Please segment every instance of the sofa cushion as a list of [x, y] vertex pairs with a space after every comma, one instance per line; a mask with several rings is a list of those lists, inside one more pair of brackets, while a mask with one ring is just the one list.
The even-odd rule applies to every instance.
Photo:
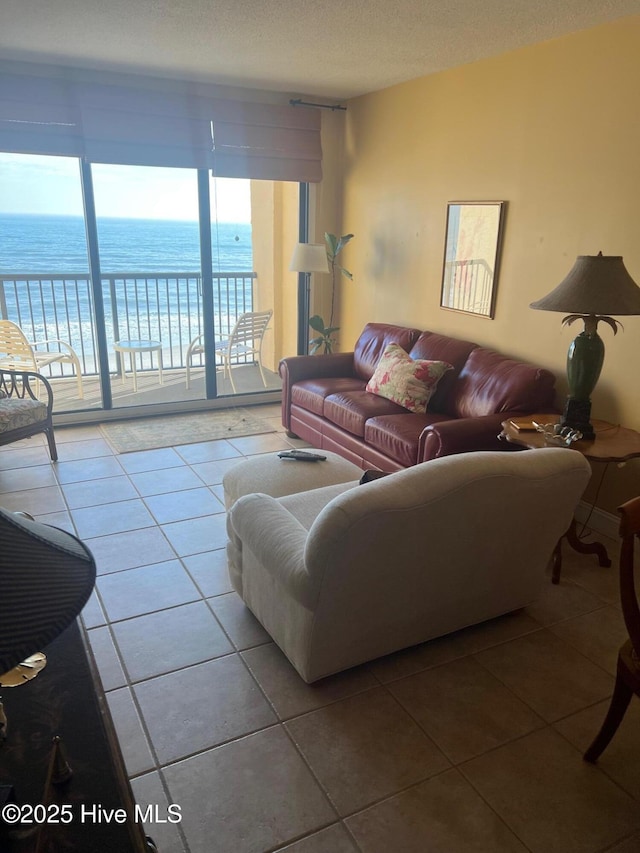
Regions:
[[354, 347], [354, 371], [357, 376], [367, 381], [371, 378], [384, 351], [389, 343], [398, 343], [406, 352], [410, 350], [420, 335], [420, 330], [388, 324], [370, 323], [365, 326]]
[[415, 413], [425, 413], [428, 403], [440, 379], [452, 366], [445, 362], [411, 358], [398, 344], [391, 343], [386, 348], [373, 375], [365, 387], [367, 391], [390, 400]]
[[405, 412], [404, 414], [385, 415], [371, 418], [366, 422], [364, 437], [368, 444], [406, 467], [414, 465], [418, 462], [418, 449], [420, 436], [424, 428], [434, 423], [448, 419], [448, 417], [427, 412], [423, 414]]
[[520, 412], [527, 413], [549, 409], [553, 410], [555, 377], [547, 370], [506, 358], [498, 353], [478, 346], [471, 353], [456, 383], [451, 400], [454, 410], [451, 414], [458, 418], [473, 418], [501, 412]]
[[413, 359], [422, 359], [439, 360], [449, 363], [453, 369], [447, 372], [438, 383], [428, 405], [428, 410], [449, 415], [453, 414], [452, 394], [459, 375], [470, 354], [478, 345], [472, 342], [458, 339], [436, 333], [425, 331], [419, 337], [409, 353]]
[[291, 389], [291, 403], [321, 416], [324, 411], [324, 401], [327, 396], [336, 392], [344, 392], [358, 390], [364, 391], [366, 383], [362, 379], [350, 378], [337, 378], [315, 378], [303, 380], [295, 383]]
[[324, 417], [334, 424], [352, 434], [360, 437], [364, 437], [365, 424], [368, 419], [379, 415], [396, 414], [409, 414], [406, 409], [386, 399], [363, 390], [332, 394], [325, 399], [324, 408]]

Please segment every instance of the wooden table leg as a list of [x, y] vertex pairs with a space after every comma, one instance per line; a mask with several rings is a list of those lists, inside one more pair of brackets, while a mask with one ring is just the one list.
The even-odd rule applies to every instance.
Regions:
[[[564, 535], [568, 543], [576, 552], [584, 554], [597, 554], [600, 567], [611, 567], [611, 561], [603, 544], [598, 542], [591, 542], [585, 543], [577, 536], [577, 521], [573, 518], [569, 528]], [[552, 583], [559, 584], [562, 562], [561, 546], [562, 539], [558, 541], [554, 550], [552, 558]]]

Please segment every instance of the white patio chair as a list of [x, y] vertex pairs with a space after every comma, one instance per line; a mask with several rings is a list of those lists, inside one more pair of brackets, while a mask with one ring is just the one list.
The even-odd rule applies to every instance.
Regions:
[[[215, 344], [216, 359], [219, 355], [222, 359], [224, 375], [228, 375], [234, 393], [237, 393], [231, 368], [239, 364], [232, 365], [232, 360], [240, 356], [256, 355], [263, 385], [267, 385], [262, 364], [262, 347], [264, 336], [272, 316], [273, 310], [257, 312], [248, 312], [241, 314], [229, 335]], [[190, 373], [193, 357], [204, 353], [203, 335], [199, 335], [189, 345], [186, 356], [186, 388], [190, 389]]]
[[[81, 367], [79, 359], [74, 349], [65, 341], [54, 339], [49, 339], [38, 342], [29, 342], [21, 328], [10, 320], [0, 320], [0, 367], [17, 371], [23, 369], [39, 372], [41, 368], [56, 362], [73, 364], [75, 370], [79, 399], [83, 398], [83, 391]], [[46, 352], [36, 350], [39, 346], [47, 346]], [[48, 349], [53, 344], [57, 345], [59, 349]]]

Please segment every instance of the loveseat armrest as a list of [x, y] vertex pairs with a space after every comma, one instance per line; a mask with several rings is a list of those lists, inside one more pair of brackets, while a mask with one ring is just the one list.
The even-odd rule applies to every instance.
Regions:
[[419, 439], [418, 462], [422, 462], [437, 458], [465, 452], [491, 450], [519, 450], [518, 446], [508, 445], [497, 438], [502, 430], [502, 422], [516, 416], [522, 417], [522, 413], [503, 413], [505, 412], [478, 417], [457, 419], [439, 422], [425, 427]]
[[308, 532], [293, 515], [275, 499], [267, 495], [258, 493], [243, 496], [236, 501], [229, 512], [229, 522], [233, 531], [240, 540], [244, 549], [248, 548], [259, 562], [264, 570], [282, 585], [287, 592], [304, 607], [311, 609], [316, 604], [317, 590], [304, 564], [304, 553]]
[[288, 357], [281, 360], [279, 364], [279, 374], [282, 380], [282, 423], [286, 430], [290, 430], [291, 392], [292, 385], [301, 380], [319, 378], [350, 377], [354, 376], [354, 352], [316, 355], [304, 355]]

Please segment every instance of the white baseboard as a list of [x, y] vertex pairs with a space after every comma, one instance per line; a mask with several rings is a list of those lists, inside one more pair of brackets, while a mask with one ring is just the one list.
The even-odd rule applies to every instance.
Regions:
[[591, 509], [591, 504], [582, 501], [577, 505], [575, 516], [577, 521], [581, 524], [585, 522], [591, 513], [587, 526], [595, 532], [606, 536], [614, 540], [618, 538], [618, 532], [620, 520], [618, 516], [607, 512], [597, 508]]

